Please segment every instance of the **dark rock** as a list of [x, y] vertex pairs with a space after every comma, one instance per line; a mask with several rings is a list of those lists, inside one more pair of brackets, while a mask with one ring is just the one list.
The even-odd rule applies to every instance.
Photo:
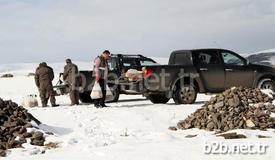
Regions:
[[1, 152], [0, 154], [3, 155], [7, 152], [3, 152], [8, 149], [22, 147], [22, 144], [27, 142], [26, 138], [31, 138], [32, 143], [35, 145], [39, 145], [39, 146], [43, 145], [45, 140], [42, 132], [36, 132], [32, 134], [27, 132], [27, 128], [32, 128], [31, 122], [32, 120], [37, 121], [39, 121], [35, 118], [22, 107], [11, 101], [5, 101], [0, 98], [0, 148]]
[[27, 128], [32, 128], [33, 127], [31, 123], [27, 123], [24, 127]]
[[30, 73], [26, 76], [31, 77], [35, 76], [35, 73]]
[[254, 110], [254, 114], [257, 118], [258, 117], [262, 116], [262, 114], [261, 110], [257, 108], [257, 109]]
[[198, 135], [189, 135], [185, 136], [185, 138], [193, 138], [197, 136]]
[[54, 133], [52, 132], [45, 132], [45, 134], [50, 135], [54, 135]]
[[218, 119], [220, 115], [216, 113], [211, 113], [211, 117], [214, 123], [215, 124], [219, 123], [219, 119]]
[[244, 135], [235, 133], [235, 132], [232, 133], [220, 134], [216, 136], [224, 137], [226, 139], [237, 139], [248, 138]]
[[174, 131], [177, 131], [177, 128], [173, 126], [171, 126], [167, 129]]
[[32, 138], [35, 139], [39, 139], [43, 138], [43, 133], [38, 131], [36, 132], [34, 132]]
[[273, 99], [263, 93], [258, 89], [253, 89], [241, 87], [234, 88], [227, 90], [221, 94], [217, 95], [204, 104], [203, 107], [197, 110], [190, 116], [189, 116], [184, 120], [180, 121], [176, 126], [180, 129], [185, 129], [194, 128], [204, 129], [208, 130], [213, 131], [213, 130], [222, 132], [235, 129], [258, 129], [265, 130], [269, 128], [275, 128], [275, 118], [270, 117], [272, 111], [275, 111], [275, 106], [271, 103]]
[[31, 141], [32, 146], [33, 145], [40, 146], [44, 146], [44, 144], [45, 140], [43, 139], [44, 140], [39, 140], [35, 139]]
[[241, 128], [243, 127], [244, 123], [244, 121], [242, 120], [240, 120], [238, 127]]
[[224, 102], [222, 101], [219, 102], [214, 105], [215, 110], [216, 109], [224, 106]]
[[210, 122], [211, 123], [208, 123], [206, 128], [208, 129], [206, 130], [213, 130], [215, 126], [215, 123], [214, 122]]
[[52, 142], [45, 144], [45, 148], [48, 149], [52, 149], [59, 148], [59, 143], [55, 143]]
[[6, 157], [6, 151], [1, 149], [0, 150], [0, 157]]
[[11, 74], [5, 74], [0, 77], [2, 78], [10, 78], [15, 77]]
[[32, 133], [26, 132], [23, 134], [24, 139], [25, 138], [31, 138], [32, 137]]
[[273, 138], [269, 136], [257, 135], [258, 138]]
[[240, 101], [238, 97], [237, 96], [233, 96], [235, 97], [228, 100], [229, 106], [236, 107], [240, 104]]

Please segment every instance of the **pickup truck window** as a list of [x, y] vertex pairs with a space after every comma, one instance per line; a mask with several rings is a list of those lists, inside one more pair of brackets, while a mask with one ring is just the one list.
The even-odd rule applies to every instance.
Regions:
[[224, 63], [224, 64], [228, 65], [232, 65], [243, 66], [245, 64], [244, 61], [235, 55], [234, 55], [231, 53], [225, 52], [221, 52]]
[[179, 54], [175, 54], [174, 60], [174, 64], [179, 64], [190, 65], [194, 64], [192, 62], [191, 54], [187, 53], [177, 53]]
[[110, 71], [111, 69], [111, 71], [117, 68], [117, 66], [116, 59], [114, 58], [112, 58], [108, 60], [108, 65]]
[[140, 66], [137, 60], [138, 59], [128, 58], [124, 58], [122, 64], [123, 62], [123, 66], [128, 67], [135, 67]]
[[141, 60], [140, 62], [141, 66], [147, 66], [156, 65], [156, 63], [150, 60]]
[[219, 58], [217, 53], [210, 53], [204, 52], [200, 52], [198, 55], [197, 60], [201, 66], [202, 65], [217, 64], [221, 63], [220, 62]]

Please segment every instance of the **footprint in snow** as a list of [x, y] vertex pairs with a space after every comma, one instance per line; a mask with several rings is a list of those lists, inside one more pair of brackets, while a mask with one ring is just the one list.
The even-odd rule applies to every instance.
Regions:
[[70, 138], [72, 139], [69, 139], [67, 143], [71, 145], [77, 144], [78, 142], [78, 140], [74, 138]]

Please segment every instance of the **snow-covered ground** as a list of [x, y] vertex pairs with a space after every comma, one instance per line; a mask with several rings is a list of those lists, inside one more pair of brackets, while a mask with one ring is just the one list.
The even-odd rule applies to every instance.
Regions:
[[[115, 103], [109, 103], [110, 108], [96, 109], [90, 104], [84, 104], [77, 106], [69, 106], [70, 102], [69, 97], [65, 96], [56, 97], [58, 102], [62, 106], [55, 108], [39, 108], [41, 107], [27, 109], [44, 124], [38, 126], [45, 131], [53, 132], [55, 134], [47, 137], [47, 142], [56, 142], [60, 143], [60, 147], [56, 149], [46, 150], [46, 153], [41, 154], [43, 148], [29, 145], [24, 145], [25, 148], [13, 149], [5, 159], [20, 160], [35, 160], [39, 159], [52, 160], [74, 160], [78, 159], [89, 160], [110, 160], [161, 160], [208, 159], [274, 159], [275, 145], [275, 135], [274, 130], [265, 131], [251, 130], [237, 130], [237, 132], [245, 134], [248, 138], [246, 139], [226, 140], [220, 137], [215, 136], [213, 132], [208, 132], [201, 130], [195, 129], [175, 131], [168, 130], [168, 126], [175, 126], [179, 120], [183, 120], [201, 106], [212, 96], [200, 94], [195, 104], [191, 105], [175, 105], [172, 100], [167, 104], [155, 105], [141, 96], [136, 96], [122, 95], [119, 102]], [[16, 77], [10, 78], [0, 78], [0, 97], [6, 100], [10, 99], [20, 104], [24, 96], [31, 94], [39, 94], [35, 86], [33, 77], [24, 76], [30, 72], [34, 72], [36, 65], [16, 64], [6, 70], [0, 65], [0, 75], [5, 72], [14, 73]], [[229, 146], [241, 144], [244, 145], [250, 144], [256, 146], [260, 143], [268, 146], [266, 154], [204, 154], [206, 144], [214, 144], [217, 142]], [[57, 73], [63, 69], [63, 63], [50, 64], [55, 68]], [[82, 62], [78, 64], [80, 68], [90, 67], [88, 63]], [[262, 135], [273, 137], [259, 139], [256, 135]], [[190, 138], [186, 138], [187, 135], [197, 135], [196, 137]], [[14, 66], [19, 66], [19, 68], [14, 68]]]

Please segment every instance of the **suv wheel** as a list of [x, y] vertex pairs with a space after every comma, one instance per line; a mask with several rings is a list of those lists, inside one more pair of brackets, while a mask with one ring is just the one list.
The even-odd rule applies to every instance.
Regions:
[[195, 101], [197, 97], [197, 92], [196, 88], [192, 85], [183, 85], [185, 86], [177, 87], [175, 90], [173, 94], [173, 100], [174, 100], [176, 104], [193, 104]]

